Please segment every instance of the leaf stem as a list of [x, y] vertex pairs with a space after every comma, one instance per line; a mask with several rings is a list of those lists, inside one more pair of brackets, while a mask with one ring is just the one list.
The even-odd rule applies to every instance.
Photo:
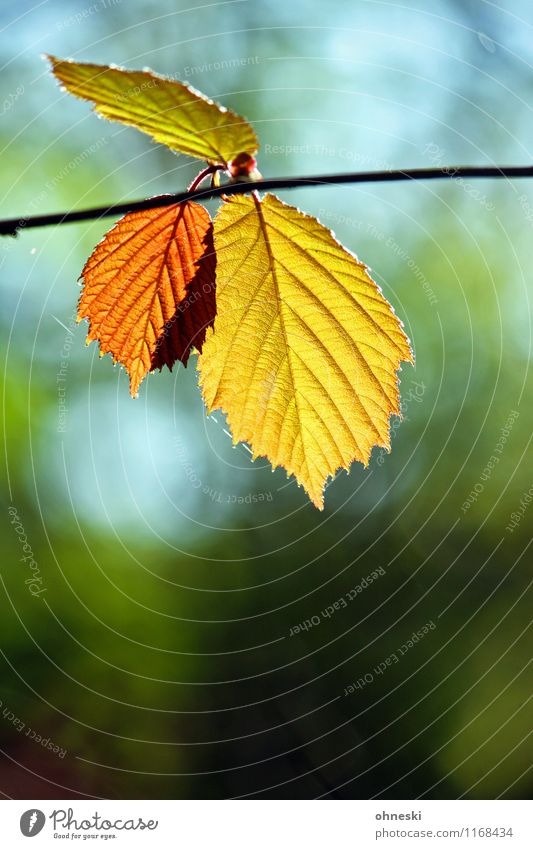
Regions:
[[222, 165], [217, 165], [213, 164], [202, 170], [194, 179], [189, 186], [187, 190], [189, 192], [194, 192], [198, 187], [208, 176], [213, 175], [218, 171], [224, 168]]
[[[41, 215], [32, 215], [0, 220], [0, 236], [15, 236], [19, 231], [29, 228], [91, 220], [120, 215], [133, 211], [157, 208], [191, 200], [206, 200], [227, 195], [242, 194], [260, 190], [281, 190], [332, 185], [408, 181], [415, 182], [439, 179], [450, 179], [454, 180], [467, 178], [506, 179], [533, 178], [533, 166], [450, 166], [441, 168], [424, 168], [400, 170], [374, 171], [311, 176], [263, 179], [255, 182], [232, 183], [220, 186], [212, 186], [202, 189], [195, 188], [187, 191], [157, 197], [81, 210]], [[205, 170], [211, 174], [216, 165]]]

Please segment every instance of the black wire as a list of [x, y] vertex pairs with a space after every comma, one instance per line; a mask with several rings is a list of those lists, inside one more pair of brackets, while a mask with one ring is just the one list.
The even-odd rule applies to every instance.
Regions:
[[16, 236], [18, 231], [29, 228], [76, 222], [120, 215], [129, 212], [163, 207], [190, 200], [205, 200], [222, 196], [242, 194], [257, 190], [263, 191], [293, 189], [314, 186], [379, 182], [422, 181], [439, 179], [478, 178], [501, 178], [512, 179], [533, 177], [533, 166], [453, 166], [444, 168], [424, 168], [401, 170], [360, 172], [305, 177], [264, 179], [253, 182], [244, 182], [182, 192], [118, 204], [68, 212], [29, 216], [0, 220], [0, 235]]

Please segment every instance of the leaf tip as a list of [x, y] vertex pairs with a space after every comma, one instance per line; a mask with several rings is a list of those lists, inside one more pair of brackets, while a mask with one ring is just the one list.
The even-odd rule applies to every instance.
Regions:
[[324, 510], [324, 494], [323, 489], [319, 495], [315, 494], [313, 495], [309, 493], [310, 500], [314, 507], [321, 512]]

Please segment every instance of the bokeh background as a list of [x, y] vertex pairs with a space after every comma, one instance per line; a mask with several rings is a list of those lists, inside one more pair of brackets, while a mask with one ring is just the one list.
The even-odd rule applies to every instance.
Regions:
[[[14, 798], [267, 798], [523, 798], [531, 791], [530, 614], [532, 500], [531, 247], [533, 240], [533, 181], [444, 183], [315, 188], [282, 195], [318, 218], [367, 263], [406, 326], [416, 352], [416, 365], [400, 372], [404, 419], [393, 423], [392, 454], [375, 453], [367, 470], [356, 464], [328, 486], [324, 513], [317, 512], [294, 482], [230, 442], [221, 413], [205, 417], [194, 366], [149, 375], [136, 402], [129, 398], [126, 374], [84, 343], [87, 328], [74, 322], [81, 267], [110, 220], [28, 231], [0, 243], [4, 439], [0, 612], [0, 792]], [[319, 0], [243, 0], [197, 5], [178, 0], [19, 1], [0, 10], [0, 210], [3, 217], [78, 208], [181, 189], [195, 173], [195, 165], [128, 128], [96, 119], [88, 105], [61, 92], [49, 75], [41, 53], [172, 74], [249, 117], [261, 137], [259, 168], [267, 176], [453, 164], [528, 164], [533, 144], [533, 10], [528, 0], [357, 1], [332, 4]], [[40, 593], [32, 595], [26, 557], [37, 563]], [[354, 600], [327, 616], [327, 607], [359, 585]], [[401, 654], [407, 639], [427, 630]]]

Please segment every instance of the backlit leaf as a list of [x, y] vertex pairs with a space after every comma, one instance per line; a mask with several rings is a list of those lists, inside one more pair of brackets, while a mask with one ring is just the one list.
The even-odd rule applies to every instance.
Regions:
[[208, 212], [198, 204], [188, 203], [127, 214], [110, 230], [96, 248], [83, 269], [84, 286], [78, 308], [78, 319], [87, 318], [90, 324], [88, 340], [99, 340], [101, 353], [111, 352], [115, 361], [122, 363], [129, 372], [131, 393], [134, 397], [147, 371], [167, 365], [170, 369], [177, 358], [186, 364], [192, 346], [201, 350], [208, 325], [212, 325], [215, 315], [215, 259], [211, 221]]
[[240, 116], [215, 103], [188, 85], [158, 75], [150, 71], [131, 71], [110, 66], [65, 61], [49, 56], [55, 76], [72, 95], [94, 102], [95, 110], [104, 117], [130, 125], [150, 135], [156, 141], [164, 144], [175, 151], [215, 163], [225, 164], [242, 152], [255, 153], [259, 144], [251, 126]]
[[235, 196], [224, 203], [215, 220], [215, 247], [217, 254], [217, 316], [213, 332], [209, 331], [199, 363], [201, 388], [209, 411], [219, 407], [226, 415], [235, 440], [249, 443], [255, 456], [266, 456], [274, 467], [281, 465], [303, 485], [316, 507], [323, 508], [323, 488], [328, 477], [357, 460], [367, 466], [373, 445], [390, 449], [389, 416], [400, 413], [397, 371], [402, 361], [412, 362], [411, 348], [398, 318], [362, 263], [340, 245], [326, 227], [270, 194], [263, 199]]

